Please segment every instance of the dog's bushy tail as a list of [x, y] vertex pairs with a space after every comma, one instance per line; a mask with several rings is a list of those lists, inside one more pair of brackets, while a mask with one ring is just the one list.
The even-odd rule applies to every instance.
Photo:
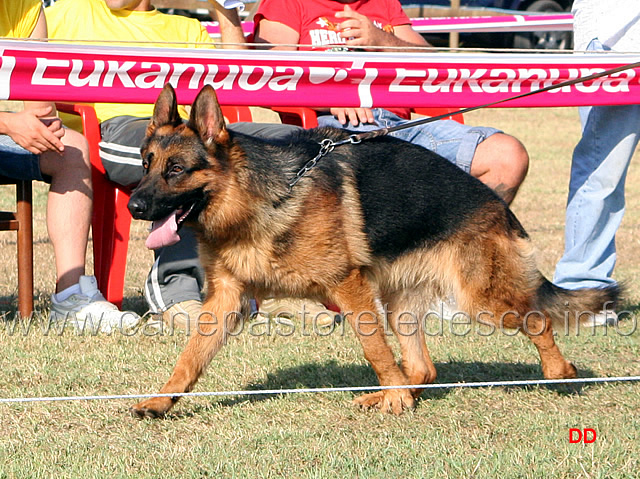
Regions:
[[599, 288], [588, 288], [573, 290], [563, 289], [544, 278], [537, 290], [537, 306], [541, 311], [545, 311], [552, 322], [554, 329], [560, 331], [575, 331], [581, 326], [585, 326], [593, 323], [595, 315], [605, 311], [615, 311], [623, 293], [623, 286], [617, 284]]

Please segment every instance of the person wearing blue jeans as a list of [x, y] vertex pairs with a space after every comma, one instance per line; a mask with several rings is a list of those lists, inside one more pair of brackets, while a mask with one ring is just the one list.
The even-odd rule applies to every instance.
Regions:
[[[640, 105], [580, 107], [582, 137], [573, 152], [565, 228], [565, 252], [555, 268], [554, 283], [564, 288], [573, 289], [589, 287], [603, 287], [616, 283], [612, 276], [616, 260], [615, 236], [625, 211], [625, 182], [630, 161], [640, 138]], [[640, 2], [633, 0], [623, 0], [616, 2], [605, 2], [598, 0], [575, 0], [572, 10], [574, 15], [575, 48], [579, 51], [638, 51], [640, 47]], [[610, 312], [608, 322], [615, 321], [615, 313]]]
[[[473, 128], [453, 120], [440, 120], [428, 124], [403, 129], [390, 133], [389, 135], [408, 142], [416, 144], [435, 152], [447, 159], [467, 173], [471, 174], [471, 167], [478, 145], [486, 139], [493, 135], [501, 132], [495, 128], [478, 126]], [[375, 108], [370, 111], [374, 119], [373, 123], [362, 123], [355, 127], [348, 125], [343, 125], [338, 118], [330, 114], [318, 115], [318, 126], [322, 127], [347, 128], [359, 131], [370, 131], [398, 126], [409, 122], [390, 111], [380, 108]]]
[[[262, 0], [254, 17], [254, 42], [264, 49], [309, 51], [356, 50], [376, 51], [385, 48], [415, 52], [417, 47], [430, 46], [414, 28], [398, 0]], [[427, 148], [441, 155], [490, 187], [508, 204], [512, 202], [528, 171], [529, 159], [526, 149], [516, 138], [490, 127], [474, 127], [451, 120], [443, 120], [396, 131], [392, 136]], [[411, 111], [409, 107], [383, 109], [335, 107], [318, 111], [318, 125], [349, 129], [358, 132], [400, 125], [411, 119]]]

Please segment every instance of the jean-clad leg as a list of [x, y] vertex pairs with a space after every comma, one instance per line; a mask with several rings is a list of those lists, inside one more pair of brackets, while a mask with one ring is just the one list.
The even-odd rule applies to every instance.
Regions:
[[615, 234], [622, 220], [625, 208], [624, 187], [629, 164], [639, 139], [640, 127], [640, 105], [624, 106], [582, 107], [580, 111], [584, 134], [573, 153], [565, 229], [565, 253], [555, 268], [554, 283], [569, 289], [606, 286], [615, 282], [611, 277], [616, 261]]

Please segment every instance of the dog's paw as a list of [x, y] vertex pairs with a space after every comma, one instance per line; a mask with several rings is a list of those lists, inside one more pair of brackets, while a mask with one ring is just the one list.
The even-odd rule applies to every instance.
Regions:
[[140, 419], [149, 418], [154, 419], [163, 418], [172, 406], [174, 402], [169, 398], [153, 398], [141, 402], [131, 407], [130, 412], [133, 416]]
[[571, 379], [577, 377], [577, 369], [570, 361], [563, 360], [549, 366], [543, 368], [543, 374], [546, 379]]
[[413, 409], [415, 405], [414, 399], [411, 393], [408, 389], [391, 389], [363, 395], [354, 399], [354, 403], [365, 409], [370, 409], [374, 408], [386, 413], [392, 413], [396, 415], [401, 415], [405, 409]]

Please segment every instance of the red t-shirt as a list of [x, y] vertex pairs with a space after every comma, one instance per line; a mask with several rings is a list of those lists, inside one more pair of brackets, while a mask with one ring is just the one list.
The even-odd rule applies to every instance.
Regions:
[[[336, 18], [334, 13], [344, 10], [344, 6], [348, 4], [351, 9], [369, 18], [377, 27], [391, 32], [394, 26], [411, 24], [410, 20], [397, 0], [357, 0], [347, 4], [336, 0], [262, 0], [254, 18], [254, 27], [256, 31], [260, 20], [265, 19], [281, 23], [299, 32], [300, 36], [298, 41], [301, 45], [298, 50], [314, 51], [335, 49], [345, 42], [336, 30], [336, 25], [346, 20], [343, 18]], [[407, 118], [411, 115], [409, 109], [393, 109], [392, 111], [402, 117]]]

